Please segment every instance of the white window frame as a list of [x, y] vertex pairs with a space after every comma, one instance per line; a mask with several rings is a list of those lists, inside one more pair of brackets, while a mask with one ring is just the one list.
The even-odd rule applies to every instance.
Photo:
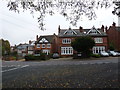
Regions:
[[61, 55], [73, 55], [73, 48], [71, 47], [61, 47]]
[[87, 34], [93, 34], [93, 35], [98, 33], [101, 34], [101, 32], [99, 30], [95, 29], [94, 25], [92, 28], [92, 29], [87, 32]]
[[92, 48], [93, 54], [99, 54], [101, 51], [105, 51], [105, 46], [95, 46]]
[[51, 44], [47, 44], [47, 48], [51, 48]]
[[45, 42], [49, 42], [44, 38], [42, 38], [39, 42], [41, 43]]
[[47, 49], [43, 49], [45, 50], [42, 50], [42, 52], [47, 54], [47, 56], [50, 52], [51, 51]]
[[37, 48], [40, 48], [40, 44], [37, 44]]
[[64, 38], [66, 39], [62, 39], [62, 44], [71, 44], [71, 39], [69, 38]]
[[42, 48], [45, 48], [45, 44], [42, 44]]
[[94, 38], [95, 43], [103, 43], [103, 38]]

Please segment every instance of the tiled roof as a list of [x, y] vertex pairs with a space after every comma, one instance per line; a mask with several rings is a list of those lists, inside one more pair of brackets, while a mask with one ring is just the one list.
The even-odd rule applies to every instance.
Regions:
[[29, 45], [25, 43], [26, 44], [19, 44], [17, 47], [17, 49], [22, 49], [27, 47]]
[[[65, 34], [66, 31], [69, 31], [69, 29], [60, 29], [60, 33], [58, 33], [58, 36], [61, 37], [71, 37], [82, 36], [86, 36], [87, 34], [91, 29], [83, 29], [83, 33], [82, 31], [81, 33], [79, 29], [70, 29], [73, 30], [77, 33], [75, 34], [70, 34], [72, 35], [68, 34], [70, 35]], [[107, 34], [100, 29], [96, 29], [102, 34], [98, 34], [92, 35], [88, 34], [88, 35], [93, 36], [106, 36]]]
[[40, 36], [36, 42], [34, 43], [38, 43], [42, 38], [44, 38], [50, 43], [52, 43], [54, 36], [55, 35], [46, 35], [44, 36]]

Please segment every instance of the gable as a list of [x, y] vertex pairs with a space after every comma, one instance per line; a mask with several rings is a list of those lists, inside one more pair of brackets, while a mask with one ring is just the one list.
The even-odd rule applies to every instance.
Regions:
[[64, 35], [76, 35], [77, 34], [74, 30], [70, 29], [68, 31], [67, 29], [64, 33]]
[[43, 38], [38, 42], [43, 43], [47, 43], [49, 41], [45, 38]]
[[102, 33], [94, 27], [88, 31], [87, 34], [88, 36], [88, 34], [91, 35], [97, 35]]

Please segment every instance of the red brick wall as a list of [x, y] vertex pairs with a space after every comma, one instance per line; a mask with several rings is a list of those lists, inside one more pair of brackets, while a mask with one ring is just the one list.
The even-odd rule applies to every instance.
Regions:
[[50, 48], [47, 48], [47, 44], [45, 44], [45, 48], [42, 48], [42, 44], [40, 44], [40, 48], [37, 48], [37, 43], [35, 46], [35, 50], [44, 50], [45, 49], [50, 50], [51, 54], [52, 52], [52, 43]]
[[[59, 45], [59, 49], [58, 50], [60, 56], [61, 54], [61, 47], [71, 47], [71, 44], [63, 44], [62, 41], [64, 39], [71, 39], [71, 42], [75, 39], [72, 37], [73, 38], [69, 37], [59, 37], [58, 41]], [[70, 55], [61, 55], [64, 56], [72, 56]]]
[[[50, 50], [50, 53], [53, 53], [58, 52], [58, 43], [59, 39], [58, 41], [58, 36], [54, 35], [54, 39], [53, 37], [52, 42], [51, 44], [50, 42], [51, 46], [50, 48], [42, 48], [42, 44], [40, 44], [40, 48], [37, 48], [37, 43], [35, 46], [35, 50], [42, 50], [46, 49]], [[47, 44], [45, 44], [45, 47], [47, 47]]]
[[110, 26], [110, 27], [107, 32], [108, 34], [108, 38], [109, 44], [111, 41], [114, 45], [115, 47], [115, 50], [120, 51], [120, 31], [119, 31], [115, 29], [117, 27], [115, 26]]
[[[105, 46], [105, 49], [107, 52], [108, 48], [108, 37], [106, 36], [102, 37], [100, 37], [100, 38], [103, 38], [103, 43], [96, 43], [95, 46]], [[99, 37], [93, 37], [94, 38], [99, 38]]]
[[[59, 50], [58, 51], [61, 56], [71, 56], [69, 55], [61, 55], [61, 48], [60, 47], [71, 47], [71, 44], [62, 44], [62, 39], [64, 39], [68, 38], [69, 39], [70, 38], [71, 40], [72, 41], [76, 38], [74, 37], [71, 38], [72, 37], [67, 37], [65, 38], [66, 37], [62, 38], [64, 37], [59, 37], [58, 43], [59, 43]], [[100, 44], [96, 43], [95, 46], [105, 46], [106, 52], [108, 49], [108, 40], [107, 36], [102, 37], [103, 39], [103, 43], [98, 43]], [[95, 38], [97, 37], [93, 37], [93, 39]], [[99, 38], [98, 36], [97, 38]], [[101, 37], [100, 36], [100, 38], [101, 38]], [[75, 51], [74, 50], [74, 52], [75, 52]]]

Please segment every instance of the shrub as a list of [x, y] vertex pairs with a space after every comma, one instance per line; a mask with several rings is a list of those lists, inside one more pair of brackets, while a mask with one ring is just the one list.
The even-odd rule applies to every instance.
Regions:
[[15, 56], [11, 56], [10, 55], [9, 60], [16, 60], [16, 57]]
[[42, 60], [46, 60], [47, 59], [47, 55], [45, 53], [41, 53], [40, 56], [41, 61]]
[[34, 60], [38, 58], [34, 58], [36, 57], [32, 55], [27, 55], [24, 57], [26, 61], [30, 60]]
[[45, 54], [46, 53], [40, 53], [40, 56], [28, 55], [27, 55], [24, 57], [26, 61], [33, 60], [47, 60], [51, 57], [50, 56]]
[[91, 54], [91, 57], [99, 58], [102, 57], [98, 54]]

